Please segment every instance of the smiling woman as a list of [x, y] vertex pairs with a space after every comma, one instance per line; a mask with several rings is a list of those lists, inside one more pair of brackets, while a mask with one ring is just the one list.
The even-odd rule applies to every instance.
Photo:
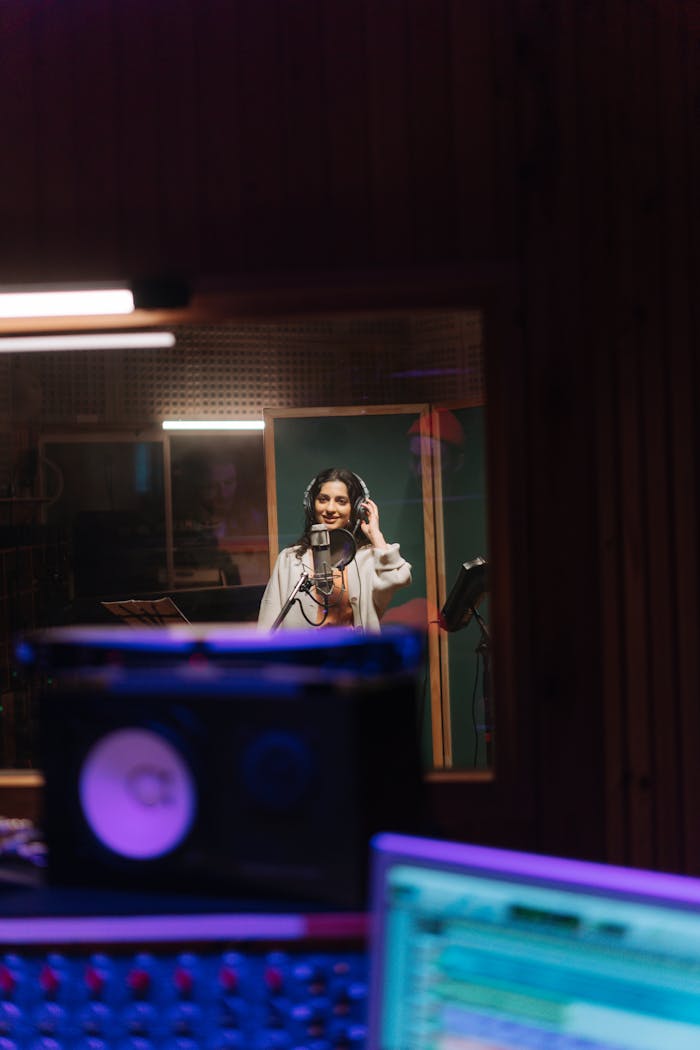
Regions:
[[[411, 567], [401, 555], [398, 543], [387, 543], [379, 525], [379, 509], [359, 476], [344, 468], [329, 468], [316, 476], [307, 487], [303, 501], [305, 517], [304, 530], [296, 545], [281, 550], [261, 602], [259, 626], [266, 629], [284, 625], [288, 627], [341, 625], [376, 632], [395, 591], [411, 583]], [[332, 579], [319, 581], [311, 551], [313, 527], [321, 525], [329, 532], [348, 530], [357, 544], [357, 551], [349, 566], [333, 568]]]
[[[400, 558], [410, 564], [410, 581], [393, 593], [378, 618], [383, 632], [399, 625], [419, 629], [426, 641], [426, 673], [420, 719], [424, 761], [428, 769], [485, 769], [489, 758], [485, 743], [481, 657], [477, 654], [478, 632], [476, 623], [452, 635], [440, 628], [439, 615], [457, 566], [470, 557], [487, 555], [483, 412], [478, 405], [433, 410], [425, 403], [269, 411], [264, 414], [270, 532], [271, 570], [281, 565], [273, 559], [280, 550], [298, 548], [298, 492], [304, 491], [305, 531], [311, 532], [316, 522], [316, 494], [331, 479], [326, 472], [314, 476], [321, 453], [328, 462], [353, 464], [347, 489], [354, 508], [350, 529], [372, 493], [380, 505], [376, 523], [385, 542], [400, 540]], [[299, 561], [290, 560], [290, 572], [276, 601], [285, 601], [300, 573]], [[345, 572], [351, 581], [360, 561], [377, 548], [360, 548]], [[343, 534], [322, 524], [315, 527], [325, 528], [332, 559], [335, 538]], [[456, 458], [442, 452], [451, 437], [459, 439]], [[358, 525], [354, 534], [358, 542], [365, 539], [365, 531]]]

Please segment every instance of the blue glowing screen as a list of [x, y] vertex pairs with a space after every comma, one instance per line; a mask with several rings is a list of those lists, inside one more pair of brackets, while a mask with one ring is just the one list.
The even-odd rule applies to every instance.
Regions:
[[700, 1047], [700, 882], [692, 879], [523, 854], [386, 835], [375, 840], [374, 931], [369, 1050], [520, 1050], [527, 1047], [567, 1050], [687, 1050]]

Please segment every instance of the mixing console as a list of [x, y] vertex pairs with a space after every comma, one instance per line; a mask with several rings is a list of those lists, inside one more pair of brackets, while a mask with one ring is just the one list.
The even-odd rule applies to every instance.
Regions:
[[361, 1050], [366, 1034], [367, 961], [363, 937], [364, 916], [226, 915], [0, 919], [0, 1050], [244, 1050]]

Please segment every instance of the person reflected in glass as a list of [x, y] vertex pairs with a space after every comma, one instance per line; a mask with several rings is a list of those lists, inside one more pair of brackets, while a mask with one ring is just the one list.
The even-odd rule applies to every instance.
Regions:
[[265, 518], [259, 508], [251, 501], [249, 493], [240, 490], [238, 464], [227, 454], [220, 454], [202, 461], [198, 479], [199, 515], [211, 534], [220, 544], [265, 533]]
[[266, 524], [264, 514], [247, 485], [241, 485], [239, 468], [229, 449], [225, 447], [220, 450], [201, 449], [187, 452], [179, 458], [174, 473], [173, 485], [175, 530], [175, 568], [178, 584], [210, 584], [215, 580], [227, 585], [241, 584], [241, 564], [245, 565], [250, 551], [266, 543]]
[[[305, 520], [302, 535], [295, 545], [282, 550], [278, 556], [261, 602], [258, 624], [261, 629], [271, 629], [304, 571], [312, 578], [310, 589], [299, 593], [279, 626], [290, 628], [329, 626], [344, 626], [367, 631], [379, 631], [382, 618], [395, 592], [411, 583], [411, 565], [401, 556], [399, 543], [388, 543], [381, 531], [379, 509], [360, 478], [349, 469], [333, 467], [321, 472], [312, 480], [304, 495]], [[313, 583], [314, 566], [311, 545], [312, 525], [323, 525], [330, 532], [344, 530], [353, 536], [357, 550], [354, 557], [345, 567], [333, 569], [332, 589]]]
[[426, 414], [422, 414], [412, 425], [408, 431], [412, 473], [420, 485], [422, 481], [424, 457], [429, 458], [434, 467], [439, 464], [443, 497], [449, 499], [461, 494], [460, 489], [461, 478], [464, 473], [465, 455], [465, 436], [463, 427], [454, 413], [448, 409], [438, 408]]

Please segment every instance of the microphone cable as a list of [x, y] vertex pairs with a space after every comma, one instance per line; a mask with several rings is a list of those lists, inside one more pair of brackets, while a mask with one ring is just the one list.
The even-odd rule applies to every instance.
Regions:
[[357, 601], [358, 618], [359, 622], [357, 626], [364, 631], [364, 625], [362, 619], [362, 584], [360, 572], [357, 564], [356, 555], [353, 559], [353, 563], [357, 574], [358, 592], [358, 603]]
[[[334, 601], [329, 601], [330, 596], [335, 582], [331, 579], [331, 591], [326, 594], [322, 589], [318, 588], [319, 592], [323, 595], [323, 601], [316, 598], [310, 589], [306, 592], [311, 600], [319, 607], [323, 609], [323, 616], [321, 620], [316, 622], [310, 620], [299, 597], [295, 600], [299, 603], [299, 608], [306, 623], [313, 627], [319, 627], [324, 625], [328, 617], [330, 608], [340, 604], [340, 597]], [[345, 582], [344, 569], [337, 570], [340, 574], [341, 583], [340, 590], [341, 595], [346, 589]], [[310, 576], [310, 582], [314, 587], [318, 586]]]
[[416, 728], [419, 739], [423, 732], [423, 724], [425, 716], [427, 704], [427, 698], [429, 682], [429, 676], [428, 671], [429, 665], [426, 659], [423, 679], [423, 683], [421, 693], [417, 707], [416, 713], [417, 717], [417, 724]]
[[478, 767], [479, 736], [479, 730], [476, 711], [477, 701], [477, 691], [480, 674], [480, 668], [481, 654], [477, 649], [476, 654], [476, 661], [474, 682], [472, 696], [471, 712], [474, 735], [474, 744], [473, 765], [474, 769]]

